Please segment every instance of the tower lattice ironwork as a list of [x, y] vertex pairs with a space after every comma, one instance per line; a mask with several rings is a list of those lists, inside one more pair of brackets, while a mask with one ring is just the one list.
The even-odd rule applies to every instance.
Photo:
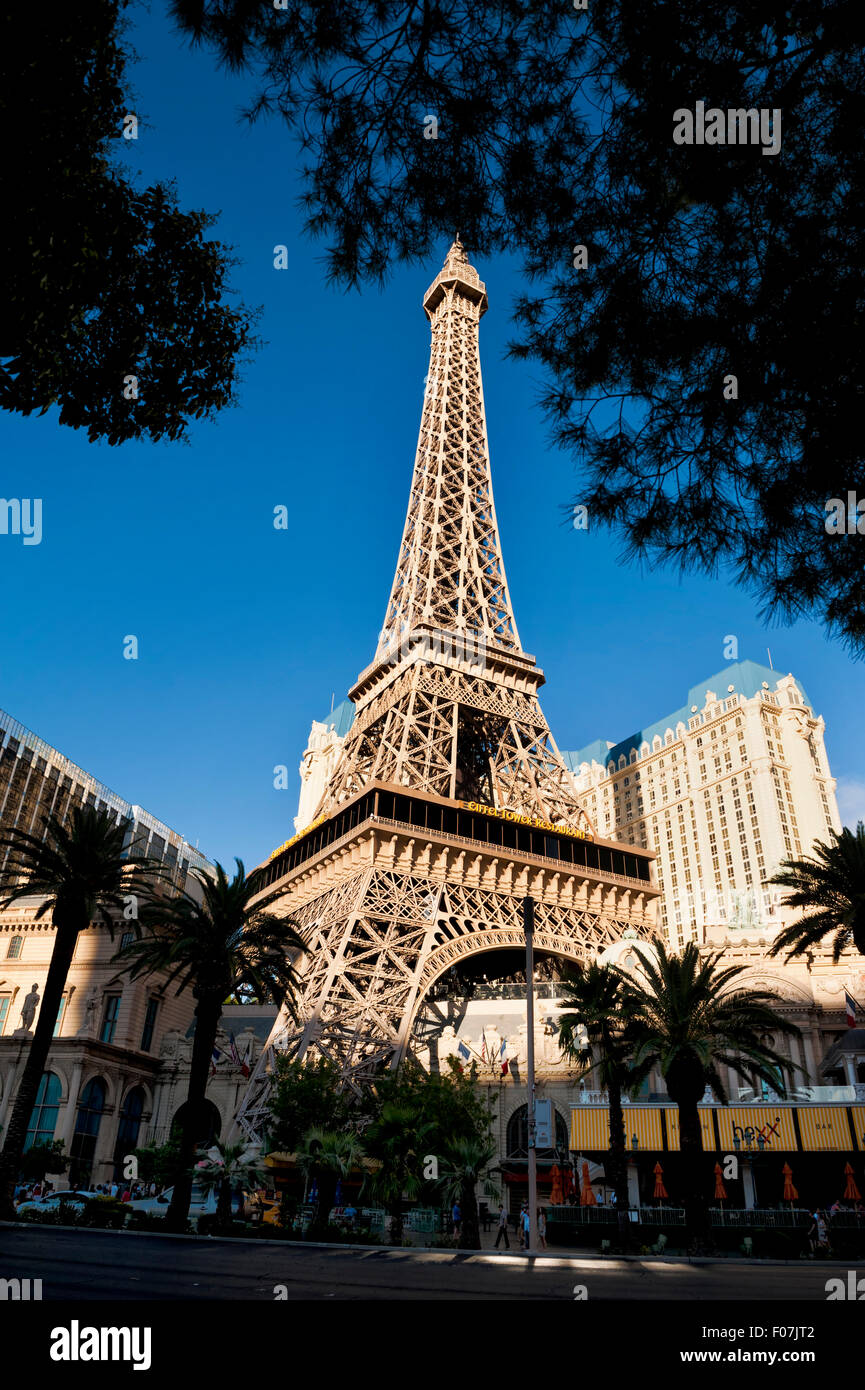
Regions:
[[656, 897], [645, 853], [625, 846], [599, 845], [538, 703], [543, 673], [521, 646], [507, 585], [494, 507], [479, 354], [479, 323], [488, 306], [486, 290], [457, 237], [422, 303], [432, 328], [431, 354], [407, 515], [385, 621], [375, 656], [349, 692], [357, 713], [311, 824], [271, 858], [259, 903], [293, 918], [308, 943], [299, 1023], [280, 1017], [248, 1087], [237, 1121], [250, 1135], [261, 1132], [275, 1051], [329, 1056], [337, 1063], [346, 1084], [357, 1086], [408, 1050], [424, 994], [442, 972], [464, 956], [523, 944], [520, 903], [529, 892], [536, 899], [536, 947], [575, 960], [585, 959], [632, 927], [642, 934], [651, 924], [650, 902]]

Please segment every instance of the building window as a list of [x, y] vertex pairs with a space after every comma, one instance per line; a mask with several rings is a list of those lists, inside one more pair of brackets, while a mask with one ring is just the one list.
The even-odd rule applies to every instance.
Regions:
[[[517, 1109], [508, 1121], [506, 1138], [507, 1158], [528, 1158], [528, 1110], [525, 1104]], [[558, 1110], [553, 1107], [555, 1115], [556, 1149], [563, 1154], [567, 1154], [569, 1146], [567, 1125]], [[538, 1150], [538, 1154], [553, 1151]]]
[[93, 1078], [88, 1083], [81, 1095], [71, 1149], [70, 1185], [74, 1187], [89, 1184], [97, 1140], [106, 1099], [106, 1084], [101, 1078]]
[[65, 992], [61, 998], [55, 1023], [53, 1037], [59, 1037], [68, 1002], [68, 996]]
[[145, 1017], [141, 1040], [141, 1050], [146, 1052], [150, 1051], [152, 1045], [156, 1018], [158, 1012], [159, 1002], [154, 997], [148, 1000]]
[[119, 1121], [114, 1159], [116, 1176], [121, 1176], [126, 1156], [133, 1153], [138, 1144], [144, 1105], [144, 1090], [140, 1087], [133, 1087], [124, 1100]]
[[61, 1082], [55, 1073], [45, 1072], [41, 1078], [34, 1106], [31, 1115], [24, 1146], [25, 1152], [35, 1144], [50, 1143], [54, 1137], [61, 1095]]
[[120, 945], [120, 952], [124, 951], [135, 941], [136, 936], [134, 931], [127, 931], [122, 934]]
[[113, 1043], [119, 1009], [120, 999], [119, 994], [106, 997], [103, 1018], [100, 1034], [100, 1041], [107, 1043]]
[[20, 959], [22, 951], [23, 939], [21, 936], [13, 936], [10, 941], [7, 951], [7, 959]]
[[0, 996], [0, 1036], [3, 1033], [10, 1003], [10, 996]]

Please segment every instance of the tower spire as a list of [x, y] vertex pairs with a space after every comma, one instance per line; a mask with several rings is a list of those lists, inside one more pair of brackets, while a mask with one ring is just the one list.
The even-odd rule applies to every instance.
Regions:
[[403, 639], [421, 625], [454, 633], [472, 644], [519, 653], [520, 643], [505, 576], [493, 498], [479, 351], [479, 323], [488, 306], [486, 289], [457, 235], [441, 270], [424, 296], [423, 305], [431, 326], [430, 359], [409, 502], [397, 566], [382, 633], [382, 647]]

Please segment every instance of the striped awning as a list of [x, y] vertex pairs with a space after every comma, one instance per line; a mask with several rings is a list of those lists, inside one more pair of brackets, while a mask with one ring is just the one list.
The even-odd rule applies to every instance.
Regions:
[[797, 1148], [792, 1109], [788, 1107], [762, 1105], [758, 1107], [718, 1107], [718, 1119], [721, 1148], [725, 1151], [734, 1151], [738, 1140], [741, 1151], [759, 1150], [761, 1137], [765, 1151], [795, 1152]]
[[[716, 1144], [711, 1109], [700, 1107], [698, 1111], [701, 1125], [702, 1143], [704, 1151], [715, 1151]], [[666, 1112], [666, 1118], [668, 1145], [669, 1150], [676, 1151], [680, 1150], [679, 1118], [678, 1108], [668, 1108]]]
[[860, 1151], [865, 1151], [865, 1106], [853, 1106], [851, 1109], [853, 1120], [855, 1143]]
[[[581, 1106], [571, 1107], [571, 1149], [578, 1151], [607, 1151], [609, 1147], [609, 1117], [608, 1108]], [[624, 1115], [626, 1149], [632, 1149], [632, 1138], [636, 1134], [639, 1149], [646, 1151], [663, 1151], [660, 1107], [641, 1107], [628, 1105], [623, 1107]]]
[[811, 1106], [798, 1109], [798, 1117], [803, 1149], [807, 1151], [842, 1151], [851, 1149], [851, 1138], [846, 1111], [843, 1107]]

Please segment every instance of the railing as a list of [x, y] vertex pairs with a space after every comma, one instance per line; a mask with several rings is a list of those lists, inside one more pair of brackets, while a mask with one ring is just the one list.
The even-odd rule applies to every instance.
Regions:
[[[805, 1208], [756, 1208], [752, 1209], [712, 1207], [708, 1210], [712, 1227], [743, 1229], [749, 1228], [792, 1229], [810, 1227], [814, 1216]], [[569, 1224], [592, 1225], [617, 1223], [617, 1211], [616, 1207], [551, 1206], [547, 1208], [548, 1220]], [[677, 1206], [644, 1206], [630, 1209], [629, 1216], [644, 1226], [685, 1225], [685, 1208]], [[844, 1229], [865, 1230], [865, 1213], [841, 1211], [828, 1218], [829, 1229]]]
[[508, 856], [528, 860], [553, 867], [558, 873], [572, 876], [610, 880], [628, 887], [638, 886], [642, 890], [658, 895], [658, 886], [650, 881], [589, 866], [572, 863], [561, 859], [521, 851], [514, 848], [471, 837], [424, 827], [379, 815], [369, 816], [368, 823], [393, 827], [418, 834], [424, 834], [459, 845], [475, 846], [492, 857]]

